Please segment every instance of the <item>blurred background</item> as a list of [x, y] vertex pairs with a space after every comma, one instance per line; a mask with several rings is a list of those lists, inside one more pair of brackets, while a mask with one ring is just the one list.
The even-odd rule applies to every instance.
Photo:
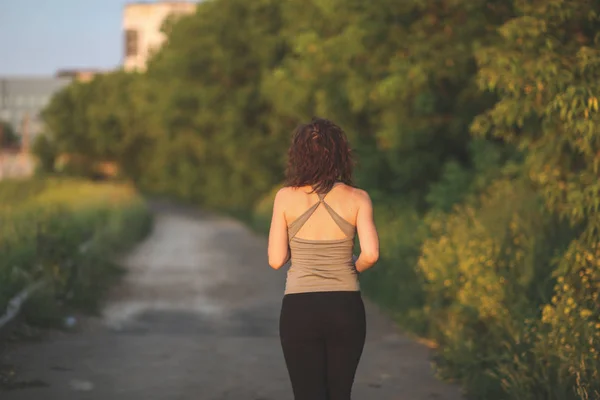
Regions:
[[0, 7], [0, 310], [28, 284], [50, 273], [55, 293], [83, 293], [91, 283], [85, 276], [53, 271], [53, 264], [70, 259], [83, 238], [102, 230], [104, 251], [121, 251], [145, 236], [152, 217], [141, 199], [160, 196], [237, 218], [258, 232], [267, 233], [274, 194], [281, 185], [292, 128], [315, 115], [332, 119], [346, 130], [357, 159], [356, 184], [372, 194], [381, 238], [382, 261], [360, 279], [363, 290], [405, 330], [436, 345], [436, 369], [443, 378], [458, 382], [471, 397], [483, 399], [600, 399], [600, 209], [600, 113], [600, 1], [530, 0], [210, 0], [199, 2], [54, 1], [4, 0]]

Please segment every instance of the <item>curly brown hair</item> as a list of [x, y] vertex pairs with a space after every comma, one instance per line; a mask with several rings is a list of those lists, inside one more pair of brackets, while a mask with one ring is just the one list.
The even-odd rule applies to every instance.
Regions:
[[286, 186], [293, 187], [312, 186], [313, 192], [322, 193], [327, 193], [337, 181], [352, 186], [352, 175], [354, 163], [352, 152], [345, 133], [341, 128], [330, 120], [314, 117], [310, 123], [300, 125], [294, 131], [291, 144], [288, 153], [288, 164], [286, 174]]

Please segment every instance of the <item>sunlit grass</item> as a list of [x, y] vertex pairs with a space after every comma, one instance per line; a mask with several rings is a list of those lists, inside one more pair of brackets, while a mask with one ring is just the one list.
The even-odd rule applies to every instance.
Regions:
[[57, 179], [37, 180], [0, 182], [0, 310], [4, 310], [9, 299], [32, 282], [43, 280], [49, 282], [47, 295], [64, 303], [82, 303], [87, 307], [93, 307], [107, 281], [106, 276], [114, 271], [112, 256], [133, 244], [147, 232], [150, 225], [150, 216], [144, 202], [133, 188], [125, 184], [109, 183], [99, 183], [70, 179]]

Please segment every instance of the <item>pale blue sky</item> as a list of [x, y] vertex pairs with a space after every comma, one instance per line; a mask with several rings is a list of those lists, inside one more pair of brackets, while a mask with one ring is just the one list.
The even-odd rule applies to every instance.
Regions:
[[123, 7], [129, 0], [0, 0], [0, 75], [53, 75], [58, 69], [87, 68], [109, 69], [121, 64], [122, 42], [121, 21]]

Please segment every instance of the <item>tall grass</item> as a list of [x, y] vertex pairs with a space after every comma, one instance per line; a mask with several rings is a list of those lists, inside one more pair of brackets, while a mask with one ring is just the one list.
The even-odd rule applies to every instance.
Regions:
[[[150, 213], [142, 200], [132, 187], [122, 184], [102, 184], [69, 179], [49, 179], [45, 180], [0, 182], [0, 313], [4, 310], [9, 299], [31, 283], [41, 280], [47, 282], [45, 294], [65, 305], [77, 306], [92, 310], [96, 307], [102, 294], [118, 270], [114, 263], [114, 256], [131, 246], [148, 232], [151, 225]], [[30, 314], [42, 319], [46, 318], [43, 311], [28, 307]]]

